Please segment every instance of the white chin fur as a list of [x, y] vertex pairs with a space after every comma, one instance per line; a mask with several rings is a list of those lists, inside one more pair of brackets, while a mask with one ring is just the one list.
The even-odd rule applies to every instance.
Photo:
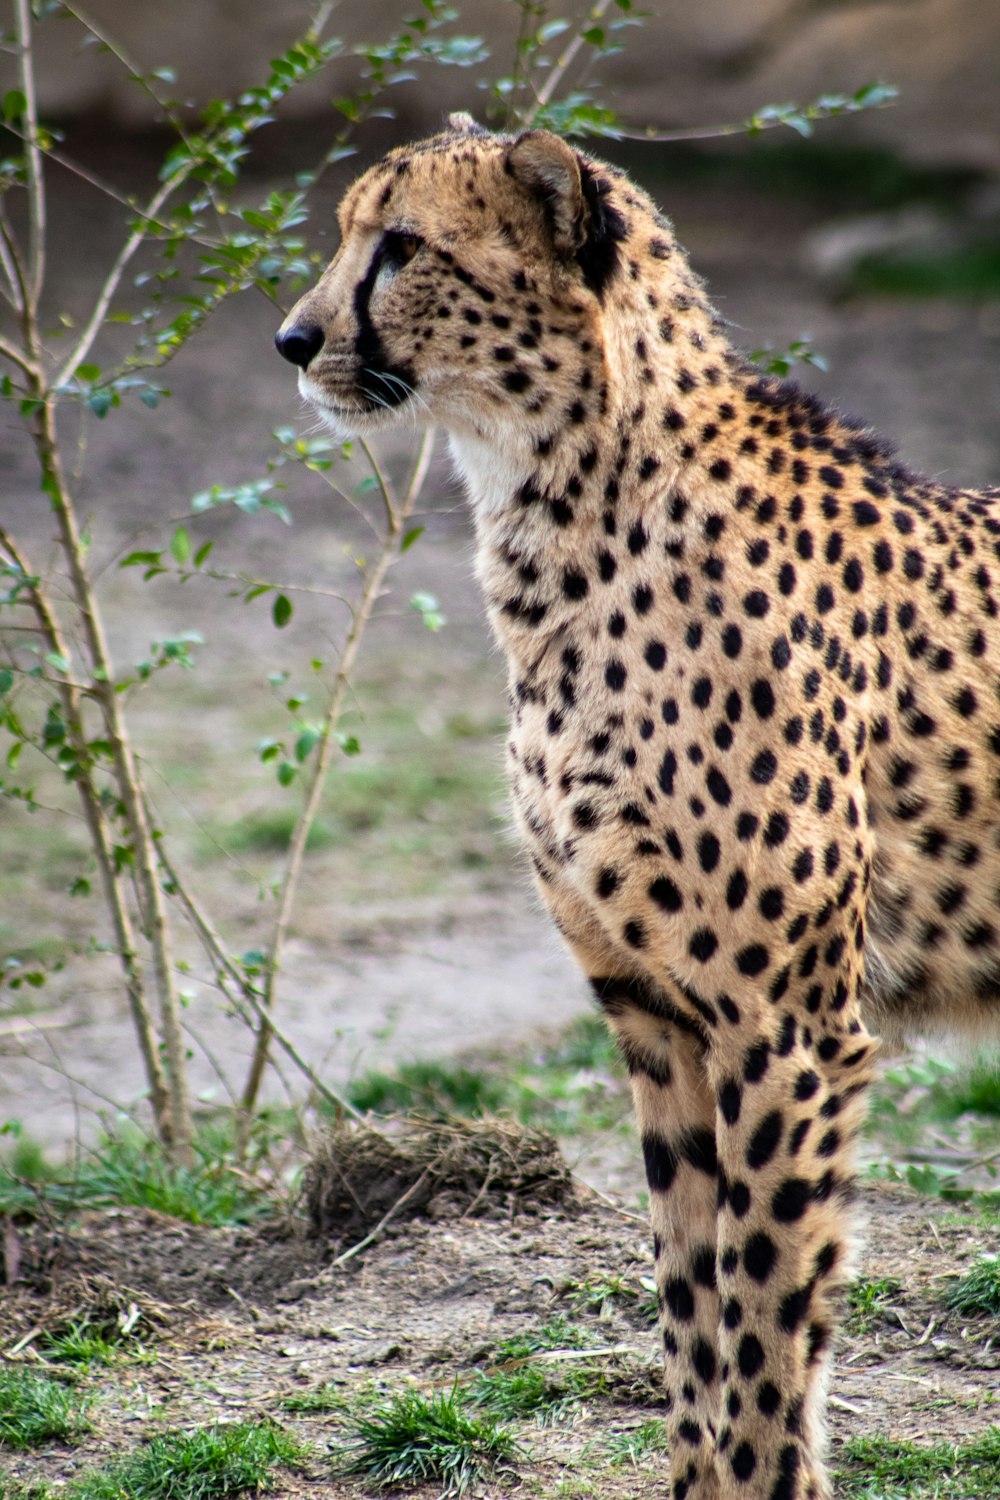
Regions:
[[449, 440], [451, 457], [465, 485], [474, 513], [485, 516], [501, 512], [508, 506], [512, 497], [528, 479], [533, 469], [525, 457], [505, 451], [500, 445], [466, 434], [450, 433]]
[[298, 377], [299, 392], [338, 442], [346, 442], [362, 433], [365, 425], [363, 417], [336, 410], [329, 406], [314, 383], [305, 371], [300, 370]]

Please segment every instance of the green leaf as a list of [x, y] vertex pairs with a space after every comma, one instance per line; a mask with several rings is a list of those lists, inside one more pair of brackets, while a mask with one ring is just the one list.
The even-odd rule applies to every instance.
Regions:
[[400, 546], [400, 553], [404, 553], [424, 534], [426, 527], [422, 525], [410, 529], [403, 536]]
[[12, 688], [15, 680], [13, 672], [7, 668], [0, 668], [0, 697], [5, 696]]
[[411, 607], [421, 615], [425, 628], [432, 632], [438, 632], [446, 622], [446, 618], [440, 610], [438, 601], [434, 595], [425, 591], [417, 591], [411, 597]]
[[111, 408], [115, 400], [109, 391], [99, 390], [91, 393], [87, 398], [86, 405], [99, 418], [103, 418]]
[[70, 664], [66, 657], [60, 653], [54, 652], [50, 652], [45, 655], [44, 660], [51, 666], [58, 671], [65, 673], [69, 671]]
[[277, 777], [279, 784], [285, 787], [289, 786], [293, 781], [297, 773], [296, 767], [286, 760], [279, 764], [277, 772]]
[[300, 764], [305, 761], [322, 738], [320, 730], [313, 727], [308, 727], [300, 733], [296, 740], [294, 748], [295, 757]]
[[338, 732], [336, 737], [341, 749], [346, 756], [355, 756], [360, 755], [362, 748], [360, 741], [353, 735]]
[[213, 541], [207, 541], [198, 550], [195, 554], [193, 560], [193, 565], [197, 568], [201, 568], [208, 557], [214, 545]]
[[121, 560], [119, 567], [123, 569], [132, 566], [155, 566], [159, 564], [163, 553], [159, 551], [134, 551]]
[[293, 607], [286, 594], [280, 593], [276, 596], [272, 609], [272, 617], [276, 628], [283, 628], [287, 626], [293, 615]]
[[4, 96], [2, 104], [3, 121], [8, 124], [15, 123], [21, 120], [27, 108], [27, 102], [24, 94], [19, 89], [10, 89]]
[[84, 897], [89, 896], [91, 892], [91, 884], [85, 877], [77, 877], [71, 884], [69, 888], [69, 896], [74, 897], [82, 896]]
[[174, 531], [170, 544], [170, 550], [176, 562], [181, 565], [187, 562], [191, 554], [191, 544], [189, 535], [185, 528], [179, 525]]

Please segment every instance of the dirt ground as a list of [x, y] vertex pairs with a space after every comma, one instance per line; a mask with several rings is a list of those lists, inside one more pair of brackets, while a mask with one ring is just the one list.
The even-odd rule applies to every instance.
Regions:
[[[334, 1476], [344, 1453], [342, 1412], [294, 1413], [287, 1405], [320, 1388], [344, 1397], [361, 1389], [448, 1388], [488, 1366], [495, 1344], [561, 1315], [572, 1320], [577, 1346], [596, 1351], [589, 1366], [604, 1373], [603, 1389], [560, 1423], [516, 1427], [528, 1453], [518, 1462], [517, 1494], [543, 1496], [593, 1494], [603, 1500], [638, 1500], [663, 1494], [665, 1458], [653, 1454], [619, 1468], [606, 1462], [609, 1442], [659, 1414], [657, 1337], [633, 1292], [652, 1269], [646, 1229], [639, 1218], [582, 1190], [565, 1208], [459, 1217], [447, 1200], [431, 1205], [431, 1218], [389, 1227], [377, 1244], [346, 1264], [331, 1264], [338, 1246], [307, 1237], [300, 1222], [262, 1231], [197, 1229], [141, 1210], [84, 1214], [72, 1227], [37, 1224], [20, 1232], [23, 1288], [0, 1308], [0, 1347], [7, 1348], [102, 1297], [143, 1311], [136, 1336], [146, 1355], [98, 1372], [87, 1385], [97, 1393], [96, 1432], [78, 1446], [4, 1457], [11, 1478], [59, 1481], [164, 1427], [277, 1417], [316, 1447], [318, 1456], [294, 1476], [282, 1475], [276, 1493], [362, 1500], [369, 1488]], [[836, 1344], [830, 1413], [833, 1465], [841, 1465], [848, 1437], [971, 1442], [997, 1420], [998, 1341], [995, 1323], [945, 1311], [944, 1292], [983, 1238], [975, 1213], [928, 1203], [898, 1191], [867, 1188], [861, 1200], [868, 1231], [859, 1271], [868, 1278], [898, 1277], [903, 1285], [864, 1326], [849, 1325]], [[579, 1288], [620, 1274], [634, 1295], [598, 1310], [580, 1308]], [[515, 1486], [509, 1481], [477, 1491], [487, 1500], [502, 1500]], [[403, 1491], [430, 1500], [436, 1486]]]

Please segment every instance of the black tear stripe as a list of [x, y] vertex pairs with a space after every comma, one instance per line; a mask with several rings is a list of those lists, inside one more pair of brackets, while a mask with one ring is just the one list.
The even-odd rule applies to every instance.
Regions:
[[[372, 320], [369, 307], [372, 289], [388, 253], [387, 243], [384, 239], [376, 250], [366, 275], [356, 288], [353, 301], [357, 327], [355, 354], [359, 363], [359, 392], [366, 400], [371, 410], [398, 406], [408, 397], [416, 382], [415, 371], [410, 363], [394, 363], [388, 358], [379, 333]], [[378, 382], [374, 390], [365, 388], [365, 383]]]
[[597, 175], [588, 163], [579, 158], [583, 194], [589, 213], [587, 239], [575, 255], [588, 287], [600, 298], [618, 271], [620, 264], [619, 245], [627, 236], [627, 224], [621, 213], [610, 201], [611, 187], [606, 178]]

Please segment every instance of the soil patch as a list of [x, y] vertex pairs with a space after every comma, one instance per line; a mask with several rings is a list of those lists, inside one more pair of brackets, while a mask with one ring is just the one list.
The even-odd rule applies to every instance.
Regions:
[[[334, 1399], [368, 1389], [445, 1388], [471, 1380], [499, 1342], [564, 1317], [569, 1337], [600, 1372], [600, 1387], [564, 1420], [546, 1427], [526, 1422], [518, 1431], [529, 1451], [521, 1466], [524, 1495], [591, 1494], [610, 1500], [662, 1495], [666, 1459], [654, 1453], [621, 1468], [613, 1462], [614, 1443], [659, 1415], [657, 1336], [640, 1293], [653, 1268], [646, 1226], [637, 1216], [592, 1197], [570, 1211], [529, 1201], [505, 1219], [464, 1217], [437, 1197], [439, 1217], [387, 1224], [375, 1243], [348, 1261], [335, 1264], [342, 1245], [310, 1234], [305, 1219], [240, 1230], [198, 1228], [138, 1210], [84, 1214], [70, 1225], [37, 1224], [18, 1230], [23, 1278], [0, 1303], [0, 1348], [27, 1360], [39, 1339], [24, 1338], [82, 1303], [89, 1291], [141, 1310], [142, 1357], [96, 1373], [95, 1433], [77, 1448], [3, 1457], [4, 1467], [15, 1478], [58, 1480], [163, 1427], [275, 1416], [316, 1446], [317, 1457], [302, 1473], [280, 1480], [279, 1494], [360, 1497], [366, 1490], [332, 1473], [344, 1425]], [[868, 1279], [896, 1279], [903, 1289], [842, 1332], [836, 1349], [830, 1413], [834, 1464], [845, 1439], [861, 1435], [965, 1444], [996, 1422], [1000, 1348], [995, 1321], [948, 1312], [946, 1291], [971, 1257], [995, 1246], [996, 1235], [970, 1207], [944, 1207], [905, 1192], [866, 1186], [861, 1196], [869, 1224], [859, 1272]], [[602, 1299], [594, 1290], [618, 1277], [620, 1290]], [[302, 1411], [320, 1391], [334, 1398]]]

